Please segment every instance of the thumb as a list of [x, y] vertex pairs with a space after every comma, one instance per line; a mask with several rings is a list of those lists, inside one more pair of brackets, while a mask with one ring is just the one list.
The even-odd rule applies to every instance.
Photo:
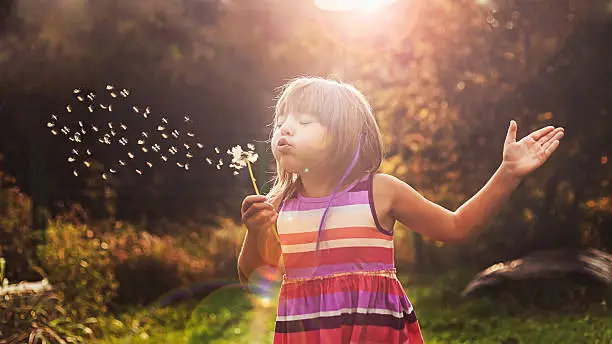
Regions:
[[517, 123], [513, 120], [511, 120], [510, 123], [505, 141], [505, 144], [515, 143], [516, 142], [517, 128]]

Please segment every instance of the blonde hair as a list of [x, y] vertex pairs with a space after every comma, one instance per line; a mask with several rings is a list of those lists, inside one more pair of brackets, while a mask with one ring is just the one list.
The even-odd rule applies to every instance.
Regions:
[[[354, 178], [359, 175], [378, 171], [382, 162], [384, 151], [381, 134], [369, 103], [363, 94], [353, 86], [343, 82], [315, 77], [300, 77], [290, 81], [280, 88], [281, 92], [275, 107], [274, 122], [280, 116], [290, 113], [306, 113], [316, 116], [323, 126], [327, 129], [328, 151], [329, 156], [322, 161], [330, 161], [325, 167], [332, 171], [332, 178], [339, 181], [348, 167], [356, 152], [361, 135], [363, 134], [358, 160], [350, 175]], [[266, 197], [278, 206], [281, 200], [293, 196], [299, 185], [298, 175], [283, 170], [277, 161], [276, 166], [276, 175], [273, 179], [273, 184]], [[347, 183], [354, 181], [349, 179]]]

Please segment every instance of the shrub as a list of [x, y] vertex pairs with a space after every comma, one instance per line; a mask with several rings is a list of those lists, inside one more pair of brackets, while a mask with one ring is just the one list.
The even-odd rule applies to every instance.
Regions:
[[33, 251], [25, 248], [33, 247], [41, 237], [40, 233], [32, 231], [31, 226], [31, 200], [18, 189], [14, 184], [15, 180], [0, 171], [0, 256], [4, 257], [8, 264], [4, 276], [10, 280], [37, 280], [40, 276], [36, 271], [34, 259], [36, 258]]
[[116, 293], [117, 285], [107, 244], [100, 240], [87, 225], [70, 223], [63, 217], [59, 217], [48, 225], [45, 245], [39, 248], [39, 255], [48, 279], [65, 301], [72, 316], [78, 319], [105, 314], [108, 305]]
[[44, 280], [40, 283], [36, 283], [23, 288], [0, 287], [0, 344], [24, 343], [26, 342], [34, 344], [43, 343], [83, 343], [87, 339], [93, 339], [93, 330], [87, 325], [95, 323], [95, 319], [88, 319], [80, 323], [72, 320], [65, 310], [59, 297]]
[[119, 286], [117, 297], [114, 301], [120, 305], [142, 305], [153, 301], [170, 290], [206, 277], [211, 264], [207, 261], [191, 255], [177, 245], [175, 239], [169, 236], [161, 237], [142, 231], [140, 232], [131, 227], [122, 232], [105, 236], [108, 243]]

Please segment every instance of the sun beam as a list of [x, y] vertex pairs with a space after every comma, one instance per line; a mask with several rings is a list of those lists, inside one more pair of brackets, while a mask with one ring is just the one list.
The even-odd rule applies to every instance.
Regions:
[[314, 4], [319, 8], [323, 10], [329, 11], [348, 12], [352, 11], [355, 12], [373, 12], [381, 8], [390, 5], [398, 0], [314, 0]]

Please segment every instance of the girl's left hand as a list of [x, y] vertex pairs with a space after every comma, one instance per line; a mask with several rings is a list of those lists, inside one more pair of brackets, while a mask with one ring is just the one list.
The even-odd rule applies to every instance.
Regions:
[[535, 131], [518, 141], [516, 141], [517, 129], [517, 124], [513, 119], [510, 123], [504, 145], [502, 166], [514, 176], [521, 178], [525, 176], [539, 167], [546, 161], [559, 145], [559, 141], [564, 135], [564, 128], [560, 127], [556, 128], [552, 126], [548, 126]]

